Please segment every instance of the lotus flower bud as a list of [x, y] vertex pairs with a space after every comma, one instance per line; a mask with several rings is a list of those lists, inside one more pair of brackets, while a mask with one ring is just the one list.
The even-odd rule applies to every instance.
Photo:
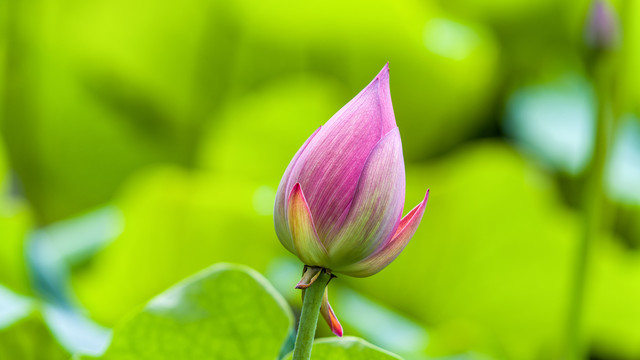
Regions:
[[602, 51], [611, 50], [618, 48], [620, 41], [620, 29], [619, 21], [616, 10], [613, 7], [607, 0], [594, 0], [591, 5], [587, 21], [587, 25], [585, 29], [585, 41], [588, 46], [593, 49]]
[[405, 195], [405, 173], [401, 141], [392, 106], [389, 87], [388, 63], [369, 85], [308, 138], [289, 163], [278, 188], [275, 202], [274, 219], [277, 236], [283, 245], [306, 265], [328, 269], [332, 272], [358, 277], [369, 276], [378, 272], [395, 259], [405, 247], [417, 229], [424, 212], [428, 195], [428, 190], [423, 201], [402, 218]]

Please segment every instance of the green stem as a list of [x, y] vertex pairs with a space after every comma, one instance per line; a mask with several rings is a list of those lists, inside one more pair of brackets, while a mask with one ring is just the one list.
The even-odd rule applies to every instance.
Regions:
[[604, 200], [603, 187], [605, 167], [611, 129], [613, 120], [611, 112], [610, 85], [610, 68], [606, 58], [595, 65], [593, 77], [596, 88], [598, 103], [597, 119], [595, 130], [595, 141], [592, 162], [587, 170], [583, 196], [583, 229], [576, 253], [573, 283], [569, 306], [567, 329], [567, 360], [581, 360], [586, 358], [586, 352], [583, 325], [583, 315], [591, 251], [594, 241], [602, 229]]
[[325, 288], [331, 277], [323, 270], [317, 279], [310, 287], [305, 290], [304, 298], [297, 335], [293, 356], [293, 360], [306, 360], [310, 359], [313, 342], [315, 335], [320, 308]]

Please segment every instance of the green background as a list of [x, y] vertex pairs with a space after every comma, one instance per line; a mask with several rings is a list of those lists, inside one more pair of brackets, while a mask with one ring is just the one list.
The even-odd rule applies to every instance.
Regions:
[[[242, 263], [263, 274], [298, 314], [301, 295], [293, 289], [304, 265], [282, 247], [273, 230], [272, 208], [276, 189], [286, 165], [305, 139], [362, 89], [386, 63], [390, 64], [391, 95], [403, 144], [407, 178], [406, 214], [431, 189], [423, 222], [403, 254], [381, 273], [363, 280], [341, 276], [331, 282], [330, 300], [346, 332], [408, 359], [479, 359], [534, 360], [560, 359], [564, 355], [575, 260], [583, 232], [584, 190], [593, 148], [594, 119], [601, 101], [589, 67], [595, 56], [583, 43], [591, 1], [516, 0], [276, 1], [19, 0], [0, 3], [0, 359], [68, 359], [73, 352], [99, 356], [111, 340], [111, 330], [138, 316], [147, 302], [181, 280], [218, 262]], [[600, 232], [594, 238], [587, 274], [582, 330], [588, 352], [593, 359], [640, 359], [640, 61], [640, 1], [615, 1], [622, 36], [612, 54], [611, 148], [607, 156]], [[335, 348], [370, 348], [350, 339]], [[326, 324], [320, 322], [318, 335], [331, 336]]]

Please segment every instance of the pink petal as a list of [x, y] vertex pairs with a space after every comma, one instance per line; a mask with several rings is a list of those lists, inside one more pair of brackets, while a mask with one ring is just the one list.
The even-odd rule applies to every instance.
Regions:
[[363, 277], [370, 276], [380, 271], [394, 260], [402, 251], [406, 246], [416, 231], [424, 213], [426, 205], [428, 199], [429, 191], [427, 191], [424, 200], [408, 213], [401, 221], [394, 235], [388, 243], [375, 253], [367, 258], [355, 264], [339, 270], [333, 269], [337, 272], [356, 277]]
[[293, 188], [289, 197], [287, 209], [287, 215], [290, 233], [292, 238], [295, 252], [299, 259], [303, 261], [305, 265], [325, 267], [327, 260], [327, 252], [318, 237], [311, 214], [301, 187], [299, 183], [296, 183]]
[[288, 221], [286, 217], [286, 211], [287, 197], [291, 190], [287, 191], [290, 175], [292, 169], [297, 162], [300, 156], [305, 150], [310, 141], [311, 141], [321, 128], [318, 128], [305, 142], [293, 157], [285, 171], [277, 190], [274, 208], [274, 223], [277, 236], [281, 243], [291, 252], [295, 254], [295, 250], [293, 245], [293, 241], [288, 226]]
[[388, 68], [386, 65], [375, 79], [353, 99], [335, 114], [319, 131], [293, 166], [287, 191], [298, 181], [304, 189], [319, 235], [322, 240], [339, 229], [353, 197], [360, 175], [371, 150], [388, 131], [396, 127], [389, 93]]
[[404, 204], [405, 192], [405, 175], [401, 141], [399, 131], [395, 128], [384, 136], [372, 150], [367, 160], [358, 183], [356, 191], [347, 216], [339, 233], [333, 238], [325, 239], [325, 246], [329, 251], [332, 269], [340, 268], [343, 264], [352, 264], [367, 257], [376, 251], [386, 240], [391, 238], [399, 224]]
[[321, 306], [320, 312], [323, 317], [329, 326], [332, 332], [337, 336], [342, 337], [343, 335], [343, 329], [335, 314], [335, 313], [329, 303], [328, 296], [328, 287], [326, 287], [324, 293], [322, 301]]
[[378, 96], [380, 103], [382, 114], [382, 133], [385, 134], [397, 127], [390, 94], [389, 73], [389, 64], [387, 63], [376, 77], [379, 81]]

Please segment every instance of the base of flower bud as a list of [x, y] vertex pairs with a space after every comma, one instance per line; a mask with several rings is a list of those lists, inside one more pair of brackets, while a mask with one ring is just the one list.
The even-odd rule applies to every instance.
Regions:
[[320, 267], [315, 266], [311, 266], [305, 265], [303, 271], [302, 277], [299, 283], [294, 287], [297, 289], [305, 289], [312, 285], [317, 279], [321, 273], [324, 269]]
[[324, 293], [320, 310], [320, 313], [336, 336], [342, 337], [343, 333], [343, 329], [328, 300], [328, 285], [331, 280], [337, 276], [331, 274], [331, 270], [315, 266], [311, 266], [305, 265], [303, 271], [302, 280], [296, 285], [296, 289], [301, 289], [303, 302], [304, 303], [305, 294], [306, 290], [313, 284], [314, 284], [321, 274], [325, 274], [329, 276], [329, 278], [324, 286]]
[[[323, 296], [327, 285], [331, 277], [323, 268], [318, 273], [318, 277], [314, 283], [306, 289], [302, 289], [303, 299], [303, 303], [300, 315], [300, 319], [293, 354], [293, 360], [309, 360], [311, 356], [311, 352], [316, 330], [318, 318], [320, 313]], [[305, 269], [305, 273], [310, 270]]]

